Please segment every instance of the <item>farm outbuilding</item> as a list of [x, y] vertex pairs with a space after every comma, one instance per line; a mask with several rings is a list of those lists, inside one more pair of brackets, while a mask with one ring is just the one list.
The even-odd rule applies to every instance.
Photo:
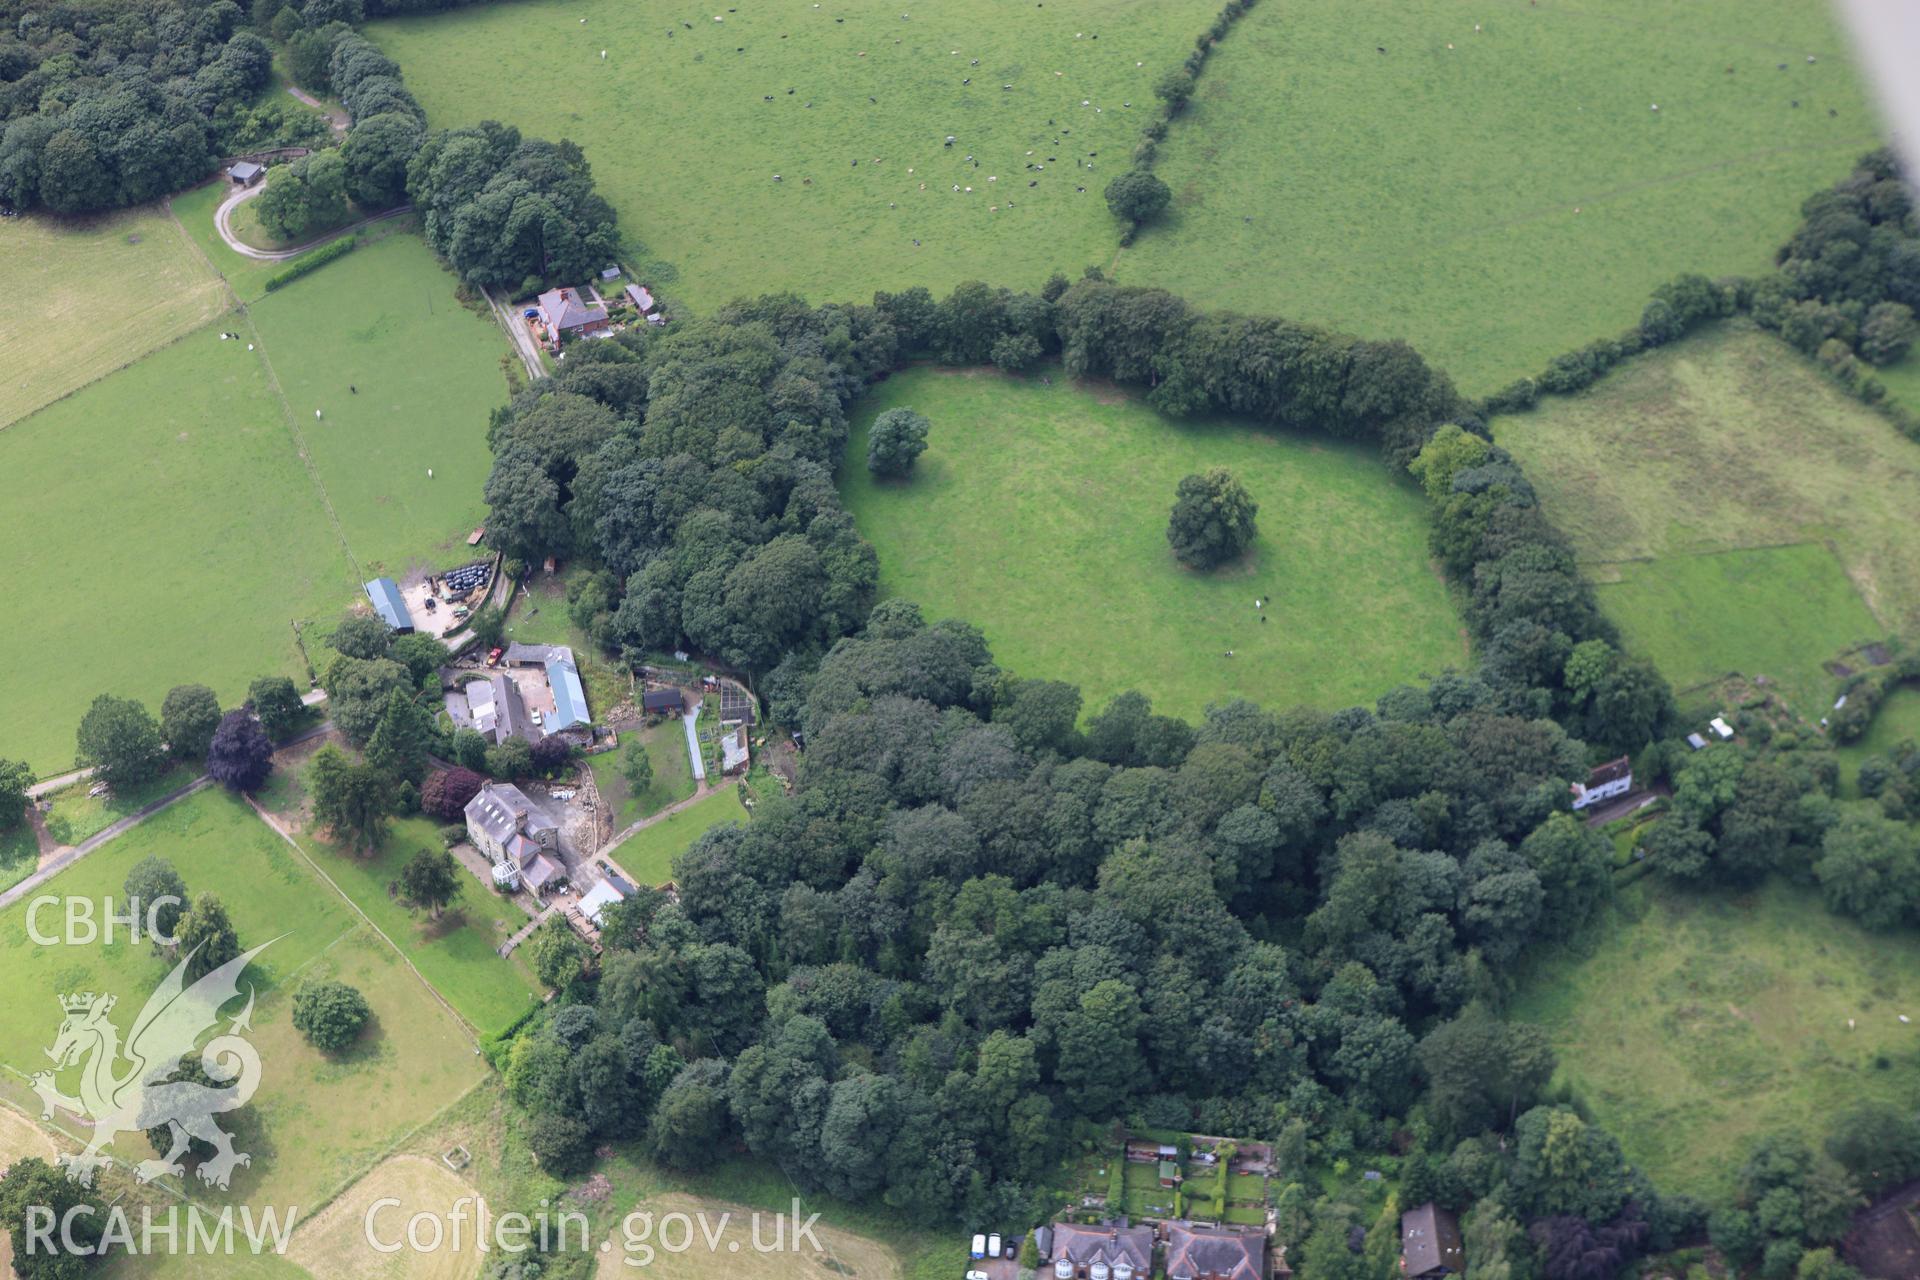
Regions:
[[1458, 1222], [1454, 1215], [1430, 1202], [1402, 1214], [1402, 1269], [1407, 1280], [1437, 1280], [1464, 1273], [1464, 1251]]
[[240, 187], [250, 187], [259, 182], [265, 173], [264, 166], [248, 161], [238, 161], [229, 168], [229, 176], [234, 185]]
[[549, 733], [557, 733], [570, 728], [588, 725], [590, 721], [585, 693], [576, 666], [570, 658], [549, 660], [544, 666], [555, 705], [555, 711], [546, 726]]
[[646, 714], [679, 714], [684, 710], [685, 702], [682, 692], [676, 687], [667, 687], [659, 689], [646, 691], [642, 697], [642, 709]]
[[414, 630], [410, 615], [399, 587], [391, 578], [382, 577], [364, 583], [364, 589], [377, 615], [396, 633], [405, 634]]

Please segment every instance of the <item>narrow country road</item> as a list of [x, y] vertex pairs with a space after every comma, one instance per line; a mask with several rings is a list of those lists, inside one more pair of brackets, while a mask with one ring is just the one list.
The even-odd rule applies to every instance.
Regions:
[[[79, 844], [62, 850], [17, 884], [0, 893], [0, 911], [10, 906], [80, 859], [180, 801], [212, 785], [211, 776], [203, 775], [155, 800], [104, 828]], [[332, 720], [327, 720], [275, 747], [276, 752], [299, 745], [333, 731]], [[40, 786], [50, 786], [63, 780], [52, 779]], [[82, 770], [77, 776], [91, 775], [92, 770]]]
[[538, 380], [546, 375], [537, 346], [522, 319], [508, 306], [495, 297], [490, 290], [483, 290], [496, 318], [507, 333], [526, 370], [530, 380]]
[[216, 209], [214, 219], [217, 231], [228, 248], [244, 256], [261, 261], [284, 261], [373, 224], [410, 212], [413, 206], [407, 204], [376, 214], [323, 235], [297, 247], [274, 251], [258, 249], [239, 240], [232, 231], [230, 221], [231, 213], [238, 205], [258, 196], [265, 188], [264, 182], [257, 186], [237, 188]]
[[22, 881], [0, 894], [0, 910], [24, 897], [81, 858], [159, 812], [210, 785], [212, 781], [210, 777], [203, 775], [190, 783], [167, 794], [108, 826], [85, 840], [58, 853]]

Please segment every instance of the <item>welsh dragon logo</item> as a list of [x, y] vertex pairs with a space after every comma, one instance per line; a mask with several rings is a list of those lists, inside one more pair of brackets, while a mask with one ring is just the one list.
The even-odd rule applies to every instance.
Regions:
[[[197, 1168], [204, 1183], [226, 1189], [236, 1167], [250, 1163], [250, 1156], [234, 1149], [232, 1136], [215, 1124], [213, 1116], [247, 1104], [262, 1078], [258, 1052], [240, 1033], [249, 1030], [255, 995], [249, 985], [246, 1005], [227, 1028], [198, 1051], [199, 1066], [213, 1085], [171, 1078], [193, 1054], [201, 1034], [221, 1021], [220, 1008], [240, 996], [239, 975], [271, 941], [235, 957], [189, 985], [185, 974], [194, 952], [182, 958], [143, 1006], [123, 1044], [110, 1016], [117, 998], [89, 992], [61, 996], [64, 1018], [53, 1046], [45, 1051], [56, 1067], [31, 1076], [33, 1091], [41, 1098], [45, 1119], [58, 1107], [92, 1121], [92, 1139], [82, 1153], [58, 1157], [70, 1180], [90, 1186], [97, 1170], [111, 1161], [103, 1152], [120, 1133], [167, 1129], [170, 1147], [160, 1158], [139, 1161], [134, 1171], [141, 1182], [184, 1173], [182, 1158], [194, 1138], [213, 1146], [215, 1153]], [[81, 1069], [78, 1098], [61, 1093], [54, 1082], [57, 1074], [77, 1066]]]

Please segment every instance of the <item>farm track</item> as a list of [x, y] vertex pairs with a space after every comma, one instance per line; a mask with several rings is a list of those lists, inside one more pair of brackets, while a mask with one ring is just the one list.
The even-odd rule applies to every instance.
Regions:
[[[60, 852], [30, 875], [0, 894], [0, 911], [5, 909], [87, 855], [180, 801], [212, 785], [211, 775], [202, 775], [120, 819], [78, 844]], [[301, 744], [332, 731], [332, 722], [328, 719], [276, 747], [276, 753]], [[93, 772], [84, 770], [39, 784], [30, 794], [69, 780], [83, 780]]]
[[262, 185], [238, 189], [216, 208], [214, 220], [216, 229], [227, 247], [243, 256], [262, 261], [284, 261], [380, 222], [412, 211], [412, 204], [403, 204], [327, 233], [301, 245], [283, 250], [262, 250], [246, 244], [237, 238], [230, 226], [231, 213], [237, 206], [259, 195], [266, 187]]

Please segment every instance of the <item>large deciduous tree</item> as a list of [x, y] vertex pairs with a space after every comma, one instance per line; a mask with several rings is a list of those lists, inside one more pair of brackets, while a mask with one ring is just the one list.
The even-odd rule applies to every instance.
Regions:
[[430, 919], [438, 919], [443, 909], [458, 897], [463, 887], [459, 865], [451, 853], [443, 849], [423, 849], [416, 853], [403, 867], [398, 883], [401, 898], [415, 909], [427, 909]]
[[238, 956], [241, 949], [236, 933], [223, 903], [213, 893], [204, 891], [197, 895], [179, 920], [177, 932], [179, 952], [188, 957], [187, 976], [196, 980]]
[[887, 410], [877, 416], [870, 430], [866, 460], [868, 468], [874, 475], [886, 478], [897, 478], [909, 473], [919, 455], [924, 451], [930, 426], [928, 419], [910, 408], [900, 407]]
[[221, 720], [210, 741], [206, 759], [208, 772], [216, 781], [234, 791], [251, 793], [262, 786], [271, 772], [273, 748], [264, 727], [253, 715], [243, 709], [228, 712]]
[[143, 705], [137, 701], [104, 694], [97, 697], [82, 720], [76, 738], [81, 761], [94, 767], [102, 781], [115, 789], [136, 786], [158, 775], [166, 759], [160, 728]]
[[1238, 479], [1224, 468], [1213, 468], [1203, 474], [1191, 474], [1180, 480], [1166, 535], [1177, 559], [1195, 569], [1211, 569], [1243, 553], [1257, 535], [1256, 519], [1258, 506]]
[[169, 691], [162, 703], [160, 729], [171, 756], [178, 761], [198, 761], [204, 759], [222, 716], [218, 700], [212, 690], [202, 685], [179, 685]]
[[311, 980], [303, 983], [295, 992], [292, 1007], [292, 1023], [311, 1044], [325, 1052], [337, 1052], [358, 1038], [371, 1015], [370, 1007], [361, 992], [346, 983], [330, 980]]

